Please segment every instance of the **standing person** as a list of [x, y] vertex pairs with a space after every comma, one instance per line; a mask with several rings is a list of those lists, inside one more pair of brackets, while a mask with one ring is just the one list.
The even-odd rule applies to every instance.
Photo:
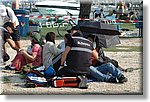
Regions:
[[123, 0], [122, 0], [117, 4], [117, 8], [116, 9], [118, 10], [117, 19], [123, 19], [124, 14], [126, 10], [128, 10], [127, 6], [126, 5]]
[[97, 7], [94, 12], [95, 12], [95, 18], [100, 17], [100, 12], [101, 12], [99, 7]]
[[[49, 66], [52, 66], [53, 68], [53, 64], [52, 59], [57, 55], [61, 53], [61, 50], [56, 47], [55, 42], [55, 33], [53, 32], [48, 32], [45, 37], [46, 41], [46, 42], [43, 48], [43, 64], [45, 67], [46, 70]], [[55, 68], [54, 67], [55, 71], [59, 71], [57, 70], [59, 69]]]
[[[21, 48], [20, 39], [19, 26], [19, 22], [16, 16], [15, 15], [13, 10], [9, 7], [5, 7], [4, 5], [0, 5], [0, 15], [2, 18], [4, 23], [9, 22], [13, 23], [14, 28], [16, 31], [12, 33], [14, 33], [15, 43], [18, 47], [19, 48]], [[5, 49], [6, 49], [6, 48], [4, 45]]]

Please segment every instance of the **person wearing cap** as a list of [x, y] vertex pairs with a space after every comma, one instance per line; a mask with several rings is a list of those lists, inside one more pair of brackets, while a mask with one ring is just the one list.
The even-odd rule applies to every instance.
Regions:
[[21, 48], [20, 39], [19, 25], [19, 22], [13, 10], [9, 7], [5, 7], [5, 5], [0, 5], [0, 15], [2, 18], [4, 23], [10, 22], [13, 23], [14, 29], [17, 31], [13, 32], [15, 34], [13, 35], [15, 38], [15, 44], [20, 48]]
[[[90, 58], [92, 55], [92, 51], [93, 47], [92, 42], [87, 39], [82, 37], [82, 34], [77, 31], [78, 30], [77, 27], [73, 27], [71, 30], [70, 34], [65, 34], [65, 46], [66, 46], [61, 58], [61, 65], [57, 73], [57, 76], [77, 76], [80, 80], [79, 86], [77, 87], [82, 88], [87, 88], [87, 86], [86, 82], [87, 82], [86, 78], [86, 74], [89, 74], [89, 68], [92, 63], [91, 64]], [[66, 60], [66, 65], [64, 64], [65, 62]]]
[[82, 36], [82, 34], [79, 29], [79, 26], [78, 25], [74, 26], [69, 30], [66, 31], [71, 34], [73, 36]]
[[[79, 26], [75, 25], [77, 26], [73, 26], [71, 29], [67, 30], [68, 34], [70, 34], [72, 36], [83, 36], [79, 29]], [[59, 50], [60, 48], [62, 52], [63, 51], [65, 50], [65, 38], [64, 41], [61, 42], [58, 46]]]

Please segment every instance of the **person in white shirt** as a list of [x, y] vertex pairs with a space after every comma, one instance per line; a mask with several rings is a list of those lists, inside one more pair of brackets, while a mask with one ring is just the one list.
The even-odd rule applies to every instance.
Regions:
[[[20, 49], [21, 48], [20, 39], [19, 24], [19, 22], [13, 10], [9, 7], [5, 7], [5, 5], [0, 5], [0, 15], [2, 19], [4, 24], [6, 24], [8, 22], [14, 23], [13, 24], [15, 30], [16, 31], [12, 33], [14, 34], [12, 34], [14, 37], [13, 41], [14, 41], [16, 46]], [[4, 44], [3, 47], [6, 51], [6, 44]]]
[[12, 22], [14, 24], [14, 28], [17, 28], [15, 27], [19, 26], [19, 22], [13, 10], [9, 7], [5, 7], [4, 5], [0, 5], [0, 15], [2, 18], [4, 23], [8, 22]]
[[[62, 52], [61, 50], [56, 47], [55, 42], [55, 33], [51, 32], [48, 32], [46, 35], [45, 40], [46, 38], [46, 42], [43, 48], [43, 65], [44, 65], [46, 69], [50, 66], [51, 66], [55, 68], [53, 69], [55, 69], [55, 71], [57, 71], [59, 67], [57, 68], [55, 67], [54, 66], [53, 63], [53, 58]], [[61, 57], [60, 58], [61, 60]]]

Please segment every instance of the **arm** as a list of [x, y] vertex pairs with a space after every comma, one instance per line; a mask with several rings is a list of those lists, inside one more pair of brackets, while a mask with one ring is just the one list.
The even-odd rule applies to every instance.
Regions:
[[54, 45], [50, 46], [53, 48], [50, 49], [51, 51], [55, 56], [62, 52], [61, 50]]
[[41, 45], [35, 44], [32, 49], [32, 54], [29, 54], [26, 50], [22, 50], [21, 52], [25, 58], [33, 62], [33, 60], [34, 62], [38, 54], [39, 53], [41, 52], [39, 51], [43, 49], [39, 46]]
[[28, 54], [28, 52], [24, 50], [21, 51], [21, 52], [25, 58], [31, 61], [33, 61], [37, 58], [35, 57], [38, 55], [33, 53], [32, 55]]
[[20, 49], [21, 47], [20, 41], [15, 41], [16, 46]]
[[15, 45], [17, 44], [15, 43], [14, 42], [12, 39], [6, 39], [7, 43], [8, 42], [12, 49], [19, 51], [19, 47]]
[[67, 55], [71, 49], [71, 47], [67, 46], [65, 50], [62, 55], [61, 61], [61, 65], [64, 65], [65, 60], [66, 62]]
[[14, 27], [15, 29], [16, 27], [16, 21], [13, 23]]
[[95, 50], [92, 51], [92, 56], [96, 59], [100, 58], [98, 56], [98, 52]]

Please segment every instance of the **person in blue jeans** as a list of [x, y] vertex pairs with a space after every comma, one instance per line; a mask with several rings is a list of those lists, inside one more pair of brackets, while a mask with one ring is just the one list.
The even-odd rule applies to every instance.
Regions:
[[122, 83], [127, 82], [127, 78], [124, 76], [122, 72], [111, 63], [105, 63], [107, 64], [103, 64], [99, 66], [95, 67], [91, 66], [90, 69], [90, 75], [98, 80], [98, 81], [107, 82], [118, 83], [116, 82]]
[[[92, 62], [92, 66], [90, 66], [90, 76], [94, 77], [94, 79], [95, 77], [97, 81], [107, 82], [116, 83], [122, 83], [127, 82], [127, 79], [123, 74], [119, 68], [115, 67], [112, 63], [108, 62], [109, 63], [101, 62], [99, 59], [98, 61], [99, 57], [98, 53], [96, 49], [98, 44], [97, 45], [98, 38], [95, 37], [97, 36], [89, 35], [88, 34], [88, 38], [92, 43], [93, 41], [93, 48], [91, 60]], [[96, 64], [95, 62], [96, 60]]]

